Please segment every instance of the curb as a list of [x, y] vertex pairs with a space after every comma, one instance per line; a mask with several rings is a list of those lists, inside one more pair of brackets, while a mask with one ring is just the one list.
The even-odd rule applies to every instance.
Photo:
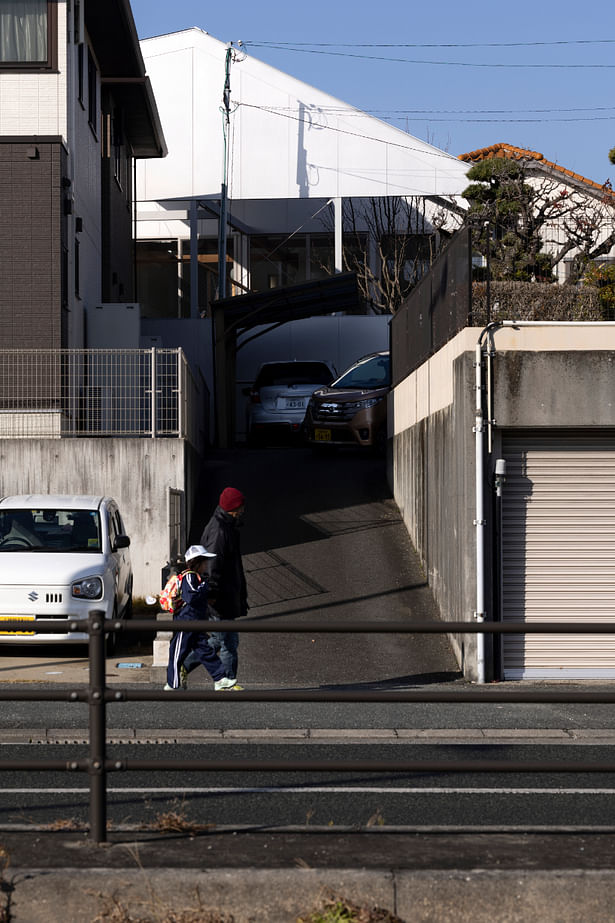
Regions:
[[[484, 746], [501, 745], [539, 745], [609, 746], [615, 744], [615, 729], [557, 729], [523, 728], [467, 729], [445, 728], [419, 729], [347, 728], [343, 729], [319, 728], [107, 728], [106, 733], [108, 743], [125, 743], [238, 744], [242, 743], [329, 744], [340, 745], [354, 743], [381, 745], [402, 744], [439, 744]], [[0, 728], [0, 744], [65, 744], [83, 743], [89, 741], [89, 729], [85, 728]]]
[[199, 914], [190, 918], [205, 919], [206, 912], [230, 915], [234, 923], [295, 923], [301, 916], [305, 919], [329, 897], [351, 901], [355, 905], [386, 910], [403, 923], [493, 923], [493, 919], [536, 922], [578, 923], [582, 918], [597, 923], [611, 923], [615, 871], [528, 872], [524, 870], [420, 871], [331, 868], [326, 870], [298, 867], [278, 869], [229, 868], [204, 871], [157, 869], [127, 869], [121, 872], [99, 869], [52, 871], [34, 868], [11, 869], [11, 920], [15, 923], [49, 923], [49, 919], [72, 923], [107, 918], [101, 914], [123, 911], [122, 919], [163, 919], [170, 913]]

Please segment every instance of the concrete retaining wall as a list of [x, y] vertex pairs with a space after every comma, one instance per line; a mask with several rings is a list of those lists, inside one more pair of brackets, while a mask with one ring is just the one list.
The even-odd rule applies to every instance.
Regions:
[[[475, 454], [475, 349], [481, 330], [467, 327], [427, 362], [398, 385], [389, 398], [389, 433], [393, 445], [388, 479], [412, 540], [421, 560], [443, 620], [472, 620], [476, 605], [476, 540], [474, 523], [476, 512]], [[500, 455], [502, 431], [581, 429], [588, 434], [615, 430], [615, 398], [613, 394], [613, 373], [615, 369], [615, 324], [563, 324], [554, 325], [502, 328], [493, 331], [493, 440], [491, 454], [487, 456], [484, 488], [487, 550], [493, 538], [492, 477], [496, 458]], [[476, 635], [452, 637], [454, 650], [467, 678], [476, 679]], [[485, 594], [488, 615], [491, 610], [491, 576], [487, 552]], [[485, 655], [489, 665], [492, 638], [485, 636]]]
[[[456, 400], [424, 417], [415, 416], [414, 423], [393, 436], [392, 489], [412, 541], [422, 561], [429, 584], [443, 619], [465, 621], [473, 619], [476, 598], [474, 517], [475, 495], [474, 475], [473, 396], [473, 355], [466, 353], [455, 359], [448, 371], [454, 383], [454, 395], [465, 395], [464, 400]], [[450, 637], [459, 663], [467, 676], [474, 678], [476, 635], [462, 635]]]
[[116, 499], [120, 507], [131, 542], [131, 556], [134, 573], [134, 596], [142, 596], [160, 591], [161, 568], [169, 558], [168, 491], [172, 487], [186, 492], [186, 534], [189, 528], [189, 517], [198, 474], [198, 461], [190, 447], [183, 439], [94, 439], [5, 439], [0, 441], [0, 495], [28, 493], [57, 493], [110, 495]]

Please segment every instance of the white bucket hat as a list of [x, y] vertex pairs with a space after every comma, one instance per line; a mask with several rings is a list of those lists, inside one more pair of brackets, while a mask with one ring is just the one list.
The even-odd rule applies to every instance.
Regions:
[[191, 545], [186, 551], [184, 557], [185, 561], [187, 562], [199, 557], [208, 558], [212, 558], [216, 556], [216, 554], [209, 552], [203, 545]]

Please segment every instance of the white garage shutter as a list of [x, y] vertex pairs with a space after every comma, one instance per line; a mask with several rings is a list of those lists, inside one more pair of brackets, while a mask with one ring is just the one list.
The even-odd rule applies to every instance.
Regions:
[[[613, 622], [615, 631], [615, 438], [584, 435], [503, 437], [503, 452], [508, 464], [502, 504], [502, 596], [504, 620], [565, 622], [588, 621]], [[503, 636], [503, 670], [505, 679], [560, 678], [564, 679], [615, 678], [615, 634], [610, 635], [542, 635], [536, 634]]]

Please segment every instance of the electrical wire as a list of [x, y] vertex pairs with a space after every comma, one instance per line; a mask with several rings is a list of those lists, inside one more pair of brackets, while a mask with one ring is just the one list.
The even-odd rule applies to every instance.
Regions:
[[[387, 110], [370, 109], [362, 110], [339, 107], [324, 107], [318, 106], [316, 110], [318, 114], [338, 116], [345, 118], [360, 118], [368, 114], [378, 114], [388, 121], [413, 121], [426, 120], [432, 122], [454, 122], [468, 124], [487, 124], [492, 123], [505, 124], [542, 123], [602, 121], [615, 121], [615, 107], [599, 107], [595, 108], [528, 110], [528, 112], [537, 114], [551, 112], [611, 112], [611, 115], [596, 116], [552, 117], [545, 118], [543, 114], [535, 118], [525, 116], [514, 118], [458, 118], [450, 116], [475, 113], [479, 115], [485, 115], [502, 113], [507, 115], [521, 110]], [[296, 107], [256, 106], [273, 114], [285, 115], [296, 111]], [[445, 118], [441, 118], [437, 115], [451, 113]], [[395, 116], [391, 113], [403, 113]], [[322, 128], [331, 126], [318, 125]], [[308, 123], [313, 124], [311, 118]], [[330, 129], [341, 131], [343, 129]]]
[[[503, 62], [489, 63], [478, 62], [444, 61], [423, 60], [377, 56], [335, 51], [328, 51], [296, 46], [269, 44], [265, 46], [259, 46], [254, 43], [250, 47], [266, 47], [271, 50], [292, 51], [296, 53], [331, 56], [376, 61], [385, 61], [391, 63], [401, 63], [425, 66], [460, 67], [470, 68], [525, 69], [615, 69], [615, 64], [605, 64], [595, 63], [579, 64], [567, 63], [563, 64], [549, 63], [507, 63]], [[243, 43], [248, 46], [248, 42]]]
[[[448, 160], [457, 160], [453, 156], [445, 152], [434, 149], [428, 150], [422, 147], [407, 145], [376, 137], [363, 134], [319, 123], [316, 127], [320, 130], [326, 130], [335, 132], [341, 134], [359, 138], [363, 140], [368, 140], [388, 146]], [[268, 112], [273, 115], [313, 126], [314, 124], [313, 119], [305, 119], [294, 115], [289, 112], [281, 112], [269, 107], [245, 103], [239, 103], [236, 105], [246, 108], [254, 109]]]
[[[333, 114], [338, 114], [350, 117], [362, 117], [366, 114], [400, 114], [405, 115], [414, 114], [418, 115], [441, 114], [509, 114], [517, 112], [535, 113], [539, 114], [553, 112], [615, 112], [615, 106], [560, 108], [526, 109], [445, 109], [390, 109], [362, 108], [350, 109], [344, 106], [318, 106], [318, 111]], [[269, 106], [270, 110], [281, 111], [296, 111], [296, 106]]]
[[524, 42], [492, 42], [460, 43], [355, 43], [333, 42], [274, 42], [262, 40], [249, 40], [242, 43], [260, 47], [279, 46], [308, 47], [389, 48], [466, 48], [489, 47], [499, 48], [504, 47], [523, 47], [546, 46], [602, 44], [615, 44], [615, 39], [592, 39], [580, 40], [534, 41]]

